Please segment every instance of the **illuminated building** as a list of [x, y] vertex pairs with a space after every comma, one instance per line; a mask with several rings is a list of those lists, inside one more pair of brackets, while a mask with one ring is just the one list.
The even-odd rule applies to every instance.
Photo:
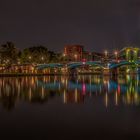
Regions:
[[69, 59], [69, 61], [81, 61], [82, 60], [82, 56], [84, 51], [84, 46], [80, 45], [66, 45], [64, 48], [64, 55], [68, 57]]

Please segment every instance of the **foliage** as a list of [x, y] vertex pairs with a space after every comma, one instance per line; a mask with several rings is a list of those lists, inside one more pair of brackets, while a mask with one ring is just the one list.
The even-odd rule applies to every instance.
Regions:
[[0, 57], [1, 63], [9, 64], [13, 63], [17, 63], [18, 56], [19, 52], [17, 48], [15, 47], [14, 43], [10, 42], [6, 42], [6, 44], [1, 45], [0, 48]]
[[28, 48], [24, 49], [21, 55], [21, 62], [24, 63], [35, 63], [39, 64], [44, 63], [48, 63], [53, 62], [57, 60], [56, 55], [54, 52], [50, 51], [48, 51], [48, 49], [46, 47], [42, 46], [35, 46]]
[[34, 46], [27, 48], [26, 48], [21, 51], [20, 51], [15, 47], [14, 43], [10, 42], [6, 42], [6, 43], [0, 46], [0, 64], [7, 64], [5, 65], [14, 64], [32, 63], [36, 64], [51, 63], [56, 63], [62, 61], [63, 61], [62, 55], [60, 54], [58, 54], [52, 51], [50, 51], [44, 46], [38, 45], [40, 46]]

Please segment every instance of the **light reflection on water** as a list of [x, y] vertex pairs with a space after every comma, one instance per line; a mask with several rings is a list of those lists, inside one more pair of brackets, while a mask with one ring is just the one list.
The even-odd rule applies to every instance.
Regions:
[[8, 110], [13, 109], [14, 109], [15, 105], [18, 105], [19, 102], [29, 102], [33, 104], [36, 103], [46, 103], [50, 100], [53, 100], [54, 97], [60, 97], [63, 104], [83, 104], [87, 102], [91, 98], [95, 99], [93, 100], [98, 100], [98, 98], [102, 99], [102, 102], [105, 107], [114, 106], [126, 105], [129, 106], [129, 105], [138, 106], [140, 105], [140, 76], [137, 75], [133, 76], [128, 75], [123, 77], [116, 77], [114, 78], [97, 76], [93, 75], [83, 75], [75, 77], [60, 76], [26, 77], [6, 77], [0, 78], [0, 102], [1, 106]]

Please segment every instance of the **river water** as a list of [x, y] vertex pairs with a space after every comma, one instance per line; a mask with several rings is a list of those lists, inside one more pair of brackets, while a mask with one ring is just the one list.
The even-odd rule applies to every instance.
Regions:
[[130, 138], [133, 139], [140, 139], [140, 75], [128, 75], [111, 78], [107, 76], [91, 75], [82, 75], [78, 76], [56, 76], [12, 77], [0, 77], [0, 126], [1, 138], [5, 139], [11, 137], [9, 138], [22, 139], [47, 139], [45, 138], [52, 139], [121, 139], [119, 138], [126, 139]]

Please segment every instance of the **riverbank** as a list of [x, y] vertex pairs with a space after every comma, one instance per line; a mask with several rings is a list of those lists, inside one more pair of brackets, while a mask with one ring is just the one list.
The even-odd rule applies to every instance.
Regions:
[[122, 73], [114, 75], [109, 73], [108, 74], [98, 73], [85, 73], [71, 74], [56, 73], [45, 74], [47, 73], [0, 73], [0, 77], [9, 77], [24, 76], [53, 76], [62, 75], [66, 76], [75, 75], [96, 75], [107, 76], [111, 76], [112, 78], [112, 76], [127, 75], [136, 75], [140, 73]]
[[34, 74], [36, 73], [0, 73], [0, 77], [10, 77], [23, 76], [39, 76], [52, 75], [62, 75], [60, 74], [50, 74], [38, 73]]

